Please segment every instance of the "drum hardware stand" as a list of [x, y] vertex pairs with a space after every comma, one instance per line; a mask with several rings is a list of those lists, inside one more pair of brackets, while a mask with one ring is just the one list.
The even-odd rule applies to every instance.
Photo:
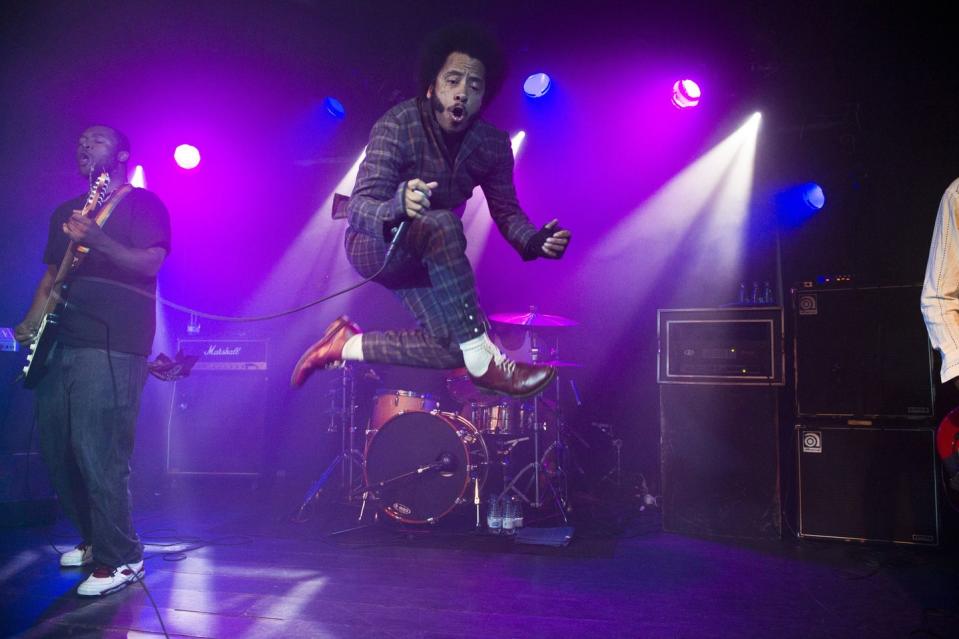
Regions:
[[[615, 451], [615, 461], [613, 465], [603, 476], [599, 481], [600, 485], [604, 482], [611, 482], [615, 487], [620, 487], [622, 483], [622, 452], [623, 440], [614, 437], [614, 426], [609, 424], [597, 422], [592, 422], [590, 425], [596, 428], [608, 438]], [[580, 436], [580, 442], [586, 443]]]
[[[562, 449], [562, 444], [554, 441], [541, 455], [540, 448], [540, 431], [545, 429], [545, 420], [541, 422], [538, 397], [533, 397], [532, 424], [533, 461], [521, 469], [509, 480], [497, 498], [501, 499], [512, 492], [516, 494], [533, 508], [540, 508], [543, 504], [543, 492], [540, 481], [540, 474], [544, 468], [544, 461], [549, 453], [556, 448]], [[534, 365], [539, 361], [541, 345], [535, 331], [529, 328], [531, 361]], [[565, 503], [554, 484], [551, 480], [547, 484], [565, 523], [568, 523]], [[516, 486], [527, 471], [532, 471], [532, 476], [527, 483], [527, 493], [532, 483], [532, 499]], [[515, 439], [507, 450], [507, 453], [518, 443], [524, 439]], [[558, 378], [555, 385], [558, 397]], [[535, 307], [531, 307], [531, 313], [535, 313]], [[557, 439], [560, 437], [557, 427]]]
[[[378, 500], [377, 489], [383, 488], [397, 481], [418, 475], [443, 469], [445, 462], [437, 461], [414, 469], [375, 483], [371, 485], [363, 485], [351, 490], [349, 495], [350, 499], [362, 496], [361, 508], [357, 521], [362, 521], [369, 499]], [[337, 531], [330, 534], [332, 536], [365, 528], [366, 524], [344, 530]], [[473, 477], [474, 483], [474, 501], [478, 502], [479, 489], [478, 484], [478, 475]], [[470, 473], [476, 473], [475, 467]]]
[[[540, 428], [539, 413], [539, 403], [534, 395], [533, 402], [533, 461], [532, 465], [533, 471], [534, 497], [531, 505], [535, 508], [541, 507], [542, 503], [539, 479], [539, 474], [541, 463], [539, 449], [539, 432]], [[530, 346], [532, 364], [535, 365], [539, 358], [539, 345], [535, 330], [530, 329]], [[515, 479], [509, 484], [515, 489]], [[535, 313], [535, 307], [531, 307], [531, 312]], [[521, 475], [525, 470], [525, 467], [517, 476]]]
[[621, 439], [613, 439], [612, 442], [616, 452], [616, 459], [615, 464], [603, 477], [600, 481], [600, 483], [607, 481], [609, 481], [618, 487], [621, 486], [622, 478], [621, 451], [623, 443]]
[[[540, 472], [544, 470], [546, 458], [554, 449], [560, 451], [556, 454], [561, 455], [563, 447], [562, 443], [557, 441], [550, 444], [543, 453], [542, 457], [538, 457], [517, 472], [504, 488], [497, 498], [501, 499], [511, 492], [517, 495], [532, 507], [539, 508], [544, 504], [538, 501], [532, 501], [516, 485], [521, 478], [525, 475], [527, 471], [532, 471], [533, 476], [527, 481], [527, 492], [531, 484], [538, 489]], [[556, 505], [565, 523], [568, 524], [568, 520], [566, 502], [555, 485], [553, 481], [547, 481], [547, 485], [552, 495]], [[536, 435], [534, 429], [534, 449], [536, 440]], [[557, 467], [561, 464], [557, 456]], [[538, 430], [538, 424], [533, 427]], [[558, 472], [564, 472], [560, 468]]]
[[354, 399], [355, 391], [355, 382], [353, 365], [347, 363], [342, 366], [339, 394], [340, 398], [340, 405], [338, 409], [334, 406], [331, 415], [330, 432], [340, 429], [341, 441], [341, 449], [339, 453], [310, 487], [292, 519], [297, 522], [306, 522], [306, 510], [319, 495], [338, 466], [341, 472], [341, 488], [349, 488], [346, 499], [351, 502], [355, 496], [352, 487], [359, 475], [356, 471], [356, 466], [362, 468], [365, 463], [364, 454], [355, 448], [355, 419], [356, 407]]
[[481, 520], [481, 504], [479, 482], [479, 476], [478, 469], [474, 467], [471, 471], [471, 476], [473, 484], [473, 498], [475, 510], [475, 528], [478, 532], [481, 528], [482, 523]]

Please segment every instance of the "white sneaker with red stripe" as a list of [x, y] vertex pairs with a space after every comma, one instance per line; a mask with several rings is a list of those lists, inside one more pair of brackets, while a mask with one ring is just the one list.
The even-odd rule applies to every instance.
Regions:
[[71, 550], [60, 555], [60, 565], [63, 567], [78, 567], [92, 563], [93, 559], [93, 549], [92, 544], [81, 543]]
[[106, 595], [122, 589], [131, 583], [142, 578], [145, 573], [142, 560], [135, 563], [126, 564], [116, 568], [101, 565], [84, 581], [80, 584], [77, 591], [79, 595], [88, 596]]

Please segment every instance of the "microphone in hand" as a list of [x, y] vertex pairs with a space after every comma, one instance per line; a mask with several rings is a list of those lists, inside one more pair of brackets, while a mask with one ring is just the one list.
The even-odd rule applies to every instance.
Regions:
[[395, 253], [397, 248], [403, 240], [408, 230], [411, 220], [408, 218], [402, 221], [396, 228], [387, 249], [384, 260], [384, 267], [389, 263]]

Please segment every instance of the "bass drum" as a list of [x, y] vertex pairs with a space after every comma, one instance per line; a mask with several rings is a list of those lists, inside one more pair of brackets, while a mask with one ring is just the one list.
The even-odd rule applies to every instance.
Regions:
[[373, 433], [366, 446], [365, 480], [386, 515], [400, 522], [410, 524], [433, 524], [453, 510], [459, 503], [472, 502], [474, 488], [473, 479], [477, 477], [481, 491], [488, 472], [488, 453], [484, 440], [470, 422], [455, 413], [429, 412], [408, 412], [395, 416]]

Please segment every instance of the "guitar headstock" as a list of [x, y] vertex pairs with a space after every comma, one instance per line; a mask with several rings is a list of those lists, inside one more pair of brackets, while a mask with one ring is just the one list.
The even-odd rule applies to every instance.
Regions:
[[108, 171], [102, 171], [96, 179], [91, 185], [89, 193], [83, 208], [81, 214], [85, 216], [89, 215], [92, 211], [96, 210], [103, 200], [105, 192], [110, 182], [110, 177]]

